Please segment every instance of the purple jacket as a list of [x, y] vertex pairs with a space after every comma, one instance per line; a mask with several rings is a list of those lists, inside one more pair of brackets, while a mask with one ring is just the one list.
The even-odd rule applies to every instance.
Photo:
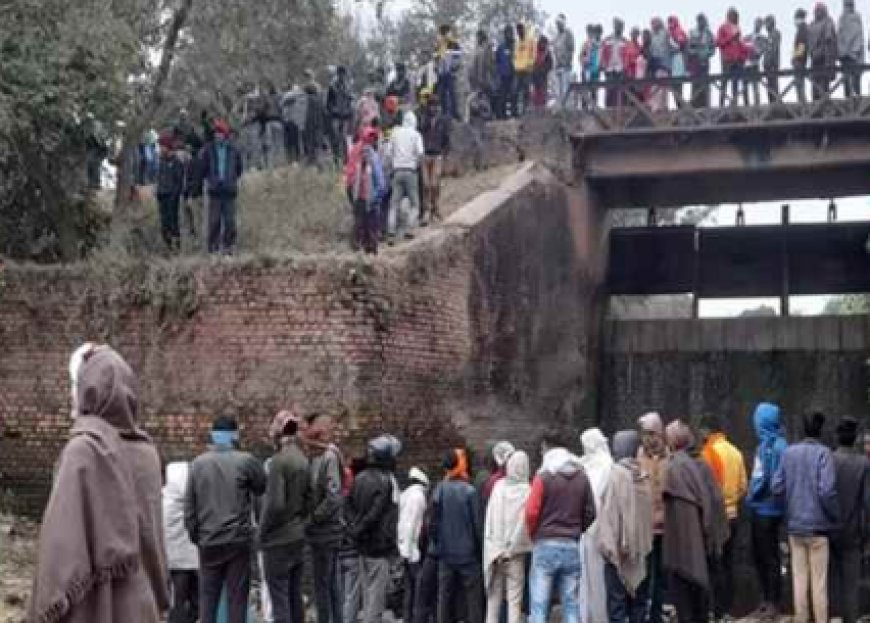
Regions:
[[827, 535], [839, 526], [839, 506], [836, 488], [836, 472], [832, 453], [828, 448], [815, 439], [806, 439], [799, 443], [789, 446], [783, 454], [780, 466], [774, 477], [772, 484], [773, 493], [780, 497], [784, 496], [787, 510], [787, 530], [790, 535], [804, 536]]

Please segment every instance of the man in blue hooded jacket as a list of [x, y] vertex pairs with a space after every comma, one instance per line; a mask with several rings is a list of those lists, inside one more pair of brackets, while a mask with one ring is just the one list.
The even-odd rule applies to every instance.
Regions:
[[762, 594], [762, 603], [755, 616], [759, 618], [775, 618], [781, 599], [781, 558], [779, 544], [779, 529], [784, 513], [784, 504], [773, 494], [772, 483], [787, 445], [781, 429], [779, 406], [764, 402], [757, 405], [752, 419], [759, 442], [755, 455], [747, 500], [751, 515], [752, 540], [754, 559]]

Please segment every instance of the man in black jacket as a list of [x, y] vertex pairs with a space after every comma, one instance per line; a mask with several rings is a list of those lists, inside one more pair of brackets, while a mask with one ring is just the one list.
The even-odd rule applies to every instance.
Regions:
[[458, 582], [464, 591], [468, 623], [482, 623], [484, 614], [482, 572], [481, 568], [483, 521], [480, 498], [474, 487], [468, 482], [467, 461], [464, 449], [455, 449], [446, 454], [443, 464], [446, 475], [433, 494], [430, 531], [439, 559], [438, 580], [437, 623], [453, 623], [454, 603], [459, 601], [455, 586]]
[[185, 500], [185, 526], [192, 542], [198, 547], [200, 555], [200, 609], [201, 623], [216, 623], [219, 599], [224, 586], [228, 586], [229, 623], [246, 623], [250, 584], [251, 560], [254, 531], [252, 521], [252, 501], [266, 491], [266, 477], [263, 467], [252, 455], [238, 450], [238, 425], [234, 419], [222, 416], [215, 419], [212, 429], [210, 450], [195, 459], [191, 465]]
[[347, 141], [350, 134], [350, 126], [353, 115], [353, 98], [347, 78], [347, 68], [339, 65], [335, 78], [328, 88], [326, 106], [331, 125], [329, 129], [330, 133], [331, 148], [336, 165], [343, 165], [347, 159]]
[[180, 246], [180, 235], [179, 216], [180, 200], [185, 186], [185, 167], [175, 152], [175, 138], [170, 132], [165, 132], [159, 138], [159, 158], [155, 193], [159, 206], [162, 236], [169, 252], [176, 252]]
[[390, 558], [397, 554], [397, 530], [399, 490], [394, 475], [397, 457], [401, 449], [401, 443], [391, 435], [383, 435], [369, 442], [367, 468], [355, 478], [349, 499], [350, 530], [360, 555], [360, 582], [362, 586], [363, 623], [380, 623], [385, 608]]
[[838, 447], [834, 454], [834, 462], [841, 521], [839, 530], [831, 535], [831, 561], [830, 604], [840, 604], [842, 623], [856, 623], [859, 613], [859, 586], [861, 574], [861, 557], [867, 538], [867, 523], [870, 518], [870, 509], [868, 505], [868, 474], [870, 462], [855, 446], [859, 422], [851, 417], [844, 417], [837, 427]]
[[297, 436], [299, 417], [291, 411], [282, 411], [276, 415], [269, 432], [278, 450], [269, 462], [267, 480], [259, 531], [259, 545], [263, 552], [263, 569], [273, 607], [274, 623], [295, 623], [304, 620], [304, 605], [301, 593], [305, 531], [311, 498], [309, 468], [308, 460], [300, 446]]

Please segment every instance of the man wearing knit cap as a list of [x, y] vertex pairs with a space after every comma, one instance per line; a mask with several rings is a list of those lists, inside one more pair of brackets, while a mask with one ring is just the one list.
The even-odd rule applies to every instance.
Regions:
[[483, 505], [486, 506], [496, 484], [505, 477], [507, 462], [515, 450], [514, 446], [508, 441], [500, 441], [493, 446], [492, 455], [493, 464], [495, 468], [490, 475], [483, 487], [482, 492]]
[[305, 529], [310, 499], [309, 463], [300, 445], [297, 435], [301, 419], [291, 411], [281, 411], [275, 417], [270, 428], [270, 435], [278, 450], [269, 463], [266, 490], [259, 531], [259, 544], [263, 552], [263, 564], [265, 579], [271, 599], [275, 623], [282, 623], [303, 620], [304, 608], [301, 591]]
[[662, 551], [664, 528], [664, 511], [663, 490], [666, 470], [670, 455], [664, 439], [664, 429], [661, 417], [657, 412], [648, 412], [637, 421], [641, 437], [641, 446], [637, 455], [641, 470], [649, 476], [649, 485], [652, 508], [653, 549], [649, 561], [649, 593], [651, 602], [649, 616], [649, 623], [662, 623], [662, 611], [666, 580], [662, 567]]
[[468, 623], [482, 623], [484, 614], [481, 560], [482, 550], [482, 528], [483, 518], [478, 494], [469, 482], [467, 453], [462, 449], [454, 449], [447, 453], [442, 464], [445, 471], [445, 477], [433, 493], [430, 532], [439, 561], [437, 613], [438, 623], [452, 623], [454, 605], [459, 598], [456, 585], [460, 584], [466, 598]]
[[202, 157], [202, 174], [206, 182], [209, 198], [208, 249], [211, 254], [221, 252], [230, 254], [234, 251], [237, 233], [236, 224], [236, 198], [238, 194], [238, 181], [242, 174], [243, 168], [241, 153], [231, 140], [229, 123], [222, 119], [216, 119], [213, 124], [215, 140], [204, 149]]
[[404, 564], [404, 588], [403, 621], [410, 623], [414, 620], [414, 601], [418, 579], [422, 565], [422, 558], [420, 548], [420, 538], [425, 514], [427, 507], [427, 495], [429, 487], [429, 480], [425, 473], [418, 467], [412, 467], [408, 473], [409, 485], [401, 495], [399, 505], [398, 536], [398, 544], [399, 552]]

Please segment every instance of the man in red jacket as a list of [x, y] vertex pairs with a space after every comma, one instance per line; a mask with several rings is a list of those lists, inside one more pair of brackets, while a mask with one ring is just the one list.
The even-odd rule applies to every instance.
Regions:
[[526, 508], [526, 526], [534, 545], [530, 583], [531, 603], [530, 623], [545, 623], [549, 618], [549, 606], [554, 583], [558, 578], [564, 623], [578, 623], [581, 609], [578, 599], [578, 586], [582, 569], [580, 557], [579, 540], [596, 518], [595, 501], [588, 478], [578, 458], [565, 449], [558, 447], [558, 440], [544, 440], [549, 449], [544, 456], [543, 466], [534, 480]]
[[[731, 105], [737, 105], [739, 94], [743, 89], [744, 102], [748, 106], [748, 94], [745, 90], [744, 72], [748, 51], [742, 37], [739, 22], [739, 14], [736, 9], [732, 8], [727, 11], [726, 21], [719, 27], [716, 40], [716, 45], [720, 50], [723, 74], [729, 76], [732, 89], [732, 96]], [[721, 94], [720, 105], [724, 105], [727, 88], [723, 88]]]

